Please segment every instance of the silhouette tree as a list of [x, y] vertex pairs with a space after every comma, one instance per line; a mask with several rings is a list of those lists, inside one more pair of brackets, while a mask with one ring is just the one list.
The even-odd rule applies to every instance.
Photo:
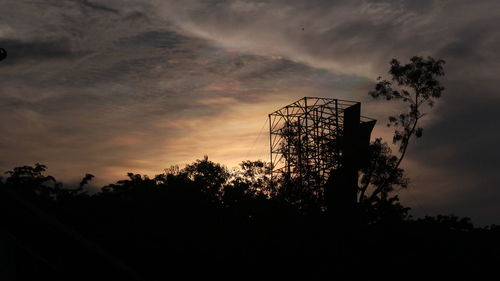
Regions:
[[270, 175], [271, 167], [269, 163], [260, 160], [254, 161], [247, 160], [239, 163], [240, 169], [233, 171], [232, 183], [243, 183], [246, 185], [248, 185], [252, 193], [266, 193], [270, 192], [267, 189], [270, 183]]
[[28, 198], [33, 198], [42, 199], [50, 202], [54, 197], [56, 189], [60, 188], [61, 184], [56, 181], [54, 177], [45, 175], [44, 174], [47, 168], [45, 165], [36, 163], [34, 167], [30, 166], [23, 166], [17, 167], [5, 173], [9, 175], [5, 181], [5, 186], [12, 189]]
[[250, 200], [257, 197], [263, 198], [268, 198], [271, 196], [270, 183], [270, 164], [260, 160], [254, 161], [247, 160], [242, 162], [239, 164], [240, 168], [232, 170], [228, 183], [224, 185], [222, 198], [224, 205], [234, 205], [245, 200]]
[[186, 166], [180, 173], [186, 175], [190, 179], [200, 186], [203, 190], [210, 198], [214, 202], [219, 201], [222, 194], [224, 185], [230, 178], [230, 174], [226, 167], [217, 163], [215, 163], [209, 160], [206, 154], [202, 160], [198, 159], [196, 162]]
[[[418, 126], [420, 120], [426, 115], [423, 111], [425, 107], [432, 107], [436, 100], [440, 98], [444, 89], [437, 78], [444, 75], [443, 68], [444, 60], [437, 60], [431, 57], [426, 58], [415, 56], [410, 59], [410, 63], [402, 65], [398, 60], [394, 59], [390, 62], [390, 68], [389, 73], [392, 77], [390, 81], [378, 77], [378, 82], [373, 90], [368, 94], [375, 99], [382, 98], [389, 100], [398, 100], [407, 105], [407, 110], [396, 116], [390, 116], [387, 126], [394, 127], [393, 143], [397, 145], [400, 153], [399, 157], [393, 156], [391, 151], [387, 144], [378, 139], [371, 144], [371, 162], [368, 168], [364, 170], [360, 181], [361, 185], [358, 200], [364, 204], [371, 204], [378, 201], [388, 199], [388, 194], [393, 191], [395, 186], [406, 188], [409, 180], [403, 176], [404, 171], [400, 166], [405, 156], [412, 137], [421, 138], [424, 129]], [[367, 194], [369, 189], [371, 193]]]
[[[404, 169], [397, 167], [398, 157], [394, 156], [391, 149], [387, 143], [383, 142], [381, 138], [378, 138], [369, 145], [369, 165], [365, 167], [361, 170], [362, 173], [359, 182], [359, 193], [358, 200], [360, 203], [367, 204], [373, 203], [373, 201], [368, 201], [365, 195], [369, 188], [373, 189], [378, 188], [385, 184], [384, 195], [392, 191], [397, 187], [404, 188], [408, 187], [409, 179], [405, 176]], [[382, 199], [386, 199], [386, 197], [375, 197], [374, 202]]]
[[87, 173], [82, 179], [79, 185], [80, 188], [89, 183], [95, 176], [91, 174], [89, 174]]
[[[225, 167], [205, 157], [181, 168], [175, 166], [152, 178], [129, 172], [126, 178], [104, 187], [96, 194], [88, 195], [81, 191], [62, 188], [62, 184], [54, 185], [55, 179], [45, 174], [46, 166], [39, 164], [14, 168], [0, 184], [0, 191], [15, 190], [28, 192], [15, 194], [32, 202], [48, 202], [36, 205], [36, 212], [27, 212], [27, 208], [7, 192], [1, 192], [0, 200], [9, 236], [15, 238], [13, 252], [21, 258], [13, 261], [29, 274], [28, 281], [39, 276], [51, 276], [53, 280], [62, 280], [70, 274], [82, 273], [80, 280], [87, 280], [91, 276], [102, 276], [103, 271], [111, 279], [158, 280], [174, 272], [185, 274], [195, 268], [221, 276], [229, 275], [231, 270], [241, 272], [251, 267], [256, 278], [269, 269], [260, 261], [272, 258], [279, 276], [296, 273], [285, 268], [292, 266], [322, 277], [330, 277], [333, 269], [354, 269], [363, 264], [371, 274], [385, 267], [390, 260], [395, 271], [402, 273], [416, 267], [436, 265], [430, 269], [444, 271], [457, 265], [472, 272], [490, 268], [500, 256], [498, 240], [499, 227], [475, 228], [467, 217], [445, 216], [427, 217], [415, 220], [408, 216], [408, 209], [399, 203], [397, 196], [383, 198], [377, 195], [375, 203], [365, 208], [361, 227], [347, 227], [333, 222], [320, 212], [304, 212], [303, 206], [290, 204], [290, 198], [282, 194], [270, 192], [269, 165], [262, 161], [243, 161], [238, 168], [229, 172]], [[370, 179], [373, 184], [384, 184], [399, 158], [392, 155], [388, 145], [377, 138], [370, 148], [375, 169]], [[400, 168], [391, 185], [404, 185], [404, 175]], [[38, 192], [41, 185], [50, 190], [48, 199], [45, 192]], [[61, 271], [61, 278], [54, 277], [54, 272]], [[52, 266], [40, 274], [38, 269]], [[142, 275], [149, 278], [135, 278]]]

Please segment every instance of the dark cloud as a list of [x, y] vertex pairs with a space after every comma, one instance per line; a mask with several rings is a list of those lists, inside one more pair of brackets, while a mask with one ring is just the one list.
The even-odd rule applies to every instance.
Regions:
[[69, 42], [65, 40], [42, 42], [44, 41], [36, 41], [28, 42], [17, 40], [0, 40], [0, 46], [8, 51], [8, 59], [2, 62], [6, 64], [13, 64], [28, 60], [46, 60], [66, 58], [70, 58], [74, 56], [74, 54], [71, 49]]
[[118, 10], [108, 7], [107, 6], [94, 3], [87, 0], [77, 0], [77, 2], [81, 4], [81, 5], [95, 10], [112, 13], [117, 14], [118, 12]]
[[145, 46], [159, 48], [165, 48], [170, 49], [174, 48], [180, 44], [181, 42], [185, 40], [185, 37], [175, 32], [171, 31], [148, 31], [126, 38], [122, 38], [118, 40], [117, 45], [128, 46]]
[[[428, 126], [424, 137], [430, 139], [424, 143], [420, 143], [416, 144], [414, 150], [420, 152], [413, 156], [423, 164], [430, 163], [437, 166], [443, 166], [472, 173], [495, 174], [500, 166], [500, 150], [497, 146], [500, 141], [500, 132], [498, 129], [498, 112], [499, 100], [495, 98], [490, 98], [486, 97], [479, 100], [469, 99], [458, 99], [447, 103], [438, 109], [442, 112], [437, 113], [445, 118]], [[438, 157], [428, 158], [429, 154], [439, 155]]]
[[149, 18], [148, 17], [145, 13], [138, 11], [134, 11], [130, 13], [123, 18], [124, 21], [129, 21], [135, 23], [145, 23], [149, 22]]
[[236, 47], [240, 46], [256, 52], [277, 53], [314, 66], [333, 70], [339, 72], [376, 76], [392, 57], [407, 58], [413, 55], [441, 54], [440, 49], [453, 48], [457, 50], [464, 44], [484, 49], [482, 41], [498, 34], [496, 28], [498, 5], [491, 1], [480, 1], [470, 5], [468, 1], [462, 1], [451, 3], [439, 1], [375, 1], [274, 1], [270, 2], [248, 1], [228, 1], [223, 4], [192, 1], [188, 1], [186, 7], [179, 8], [168, 6], [163, 11], [187, 32], [208, 38], [226, 46]]

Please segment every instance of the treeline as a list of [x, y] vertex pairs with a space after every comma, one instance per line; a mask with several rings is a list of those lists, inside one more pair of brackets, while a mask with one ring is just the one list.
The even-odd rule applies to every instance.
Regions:
[[240, 279], [251, 278], [263, 280], [303, 275], [307, 279], [332, 278], [340, 274], [379, 275], [419, 271], [424, 272], [439, 271], [445, 273], [457, 273], [458, 268], [464, 272], [479, 274], [492, 270], [500, 256], [499, 226], [477, 228], [467, 219], [450, 215], [415, 219], [408, 215], [409, 208], [402, 206], [395, 197], [369, 205], [359, 205], [360, 211], [354, 223], [346, 223], [325, 211], [320, 199], [315, 198], [292, 182], [271, 181], [267, 164], [260, 161], [244, 161], [239, 169], [230, 171], [206, 157], [182, 168], [172, 167], [152, 178], [129, 172], [127, 178], [105, 186], [98, 193], [89, 194], [85, 187], [94, 176], [86, 174], [78, 188], [66, 188], [53, 177], [46, 174], [46, 167], [39, 164], [14, 168], [0, 182], [3, 229], [2, 234], [2, 280], [31, 280], [48, 277], [54, 280], [87, 280], [91, 278], [114, 280], [162, 280], [180, 275], [184, 278], [201, 274], [207, 277]]

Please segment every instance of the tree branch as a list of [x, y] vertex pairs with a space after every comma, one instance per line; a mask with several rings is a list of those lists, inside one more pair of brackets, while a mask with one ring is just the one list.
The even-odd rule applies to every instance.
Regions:
[[383, 184], [378, 187], [372, 194], [368, 200], [369, 202], [373, 201], [378, 194], [385, 188], [386, 188], [395, 175], [397, 170], [398, 170], [401, 163], [405, 156], [409, 143], [411, 136], [414, 134], [419, 118], [415, 118], [415, 120], [411, 129], [407, 136], [406, 140], [403, 140], [403, 148], [401, 152], [401, 155], [388, 177], [383, 183]]

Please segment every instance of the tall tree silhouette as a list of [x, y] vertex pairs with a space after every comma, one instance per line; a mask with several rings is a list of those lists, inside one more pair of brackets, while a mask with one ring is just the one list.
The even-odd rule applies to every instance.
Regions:
[[[410, 141], [413, 137], [420, 138], [423, 132], [423, 128], [419, 126], [419, 121], [425, 116], [424, 107], [431, 108], [440, 97], [444, 89], [437, 77], [444, 75], [443, 68], [444, 60], [415, 56], [410, 59], [410, 63], [402, 65], [396, 58], [391, 61], [389, 73], [392, 77], [390, 81], [378, 77], [376, 87], [368, 93], [375, 99], [382, 98], [399, 101], [407, 105], [407, 110], [396, 116], [390, 116], [387, 126], [395, 128], [392, 142], [399, 147], [400, 157], [393, 156], [389, 147], [379, 139], [372, 143], [372, 151], [371, 164], [361, 178], [359, 201], [370, 204], [378, 200], [386, 200], [389, 192], [393, 190], [393, 186], [407, 187], [407, 179], [403, 177], [404, 170], [400, 166], [406, 154]], [[367, 195], [368, 189], [372, 192]]]

